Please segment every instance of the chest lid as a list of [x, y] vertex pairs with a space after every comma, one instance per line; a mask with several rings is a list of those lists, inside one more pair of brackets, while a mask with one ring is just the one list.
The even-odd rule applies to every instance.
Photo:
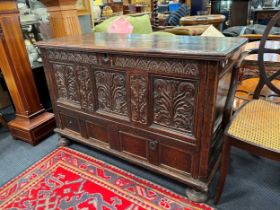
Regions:
[[222, 60], [230, 56], [246, 43], [248, 39], [242, 38], [235, 38], [227, 37], [223, 38], [219, 37], [180, 36], [163, 36], [153, 35], [131, 34], [120, 34], [98, 33], [83, 34], [85, 35], [63, 37], [40, 42], [37, 45], [41, 48], [53, 48], [60, 49], [79, 50], [93, 52], [118, 52], [138, 54], [143, 54], [145, 55], [149, 54], [167, 56], [186, 58], [191, 58], [205, 60]]

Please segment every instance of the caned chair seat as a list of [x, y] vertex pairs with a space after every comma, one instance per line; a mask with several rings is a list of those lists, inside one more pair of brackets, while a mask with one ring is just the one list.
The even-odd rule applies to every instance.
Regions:
[[280, 151], [280, 106], [274, 103], [268, 101], [260, 100], [253, 100], [245, 105], [239, 112], [232, 122], [227, 132], [229, 136], [230, 136], [254, 145], [257, 145], [264, 148], [275, 151]]

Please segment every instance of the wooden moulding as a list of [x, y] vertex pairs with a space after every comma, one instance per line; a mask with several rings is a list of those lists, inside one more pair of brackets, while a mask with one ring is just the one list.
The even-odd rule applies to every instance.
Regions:
[[16, 139], [23, 140], [35, 146], [39, 141], [41, 139], [52, 132], [55, 125], [54, 115], [45, 111], [40, 102], [27, 54], [20, 26], [18, 10], [17, 11], [16, 1], [6, 0], [8, 1], [0, 1], [0, 66], [13, 101], [16, 111], [16, 118], [7, 124], [12, 136]]

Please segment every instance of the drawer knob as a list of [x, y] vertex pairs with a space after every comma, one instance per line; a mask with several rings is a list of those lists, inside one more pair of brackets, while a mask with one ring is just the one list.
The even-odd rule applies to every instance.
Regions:
[[149, 149], [152, 150], [156, 150], [157, 148], [158, 142], [156, 141], [150, 141], [149, 144]]

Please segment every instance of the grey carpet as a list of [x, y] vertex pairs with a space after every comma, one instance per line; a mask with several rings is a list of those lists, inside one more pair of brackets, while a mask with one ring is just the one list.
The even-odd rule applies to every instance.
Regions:
[[[280, 171], [280, 164], [276, 162], [256, 157], [235, 149], [232, 151], [230, 172], [227, 178], [224, 192], [221, 199], [221, 204], [214, 206], [211, 199], [207, 202], [211, 205], [221, 210], [280, 210], [280, 181], [279, 177]], [[35, 147], [21, 141], [17, 141], [12, 139], [8, 132], [1, 128], [0, 131], [0, 187], [30, 166], [55, 149], [57, 143], [58, 135], [52, 135]], [[179, 183], [155, 174], [141, 168], [136, 167], [126, 162], [79, 144], [74, 143], [70, 147], [77, 150], [117, 166], [121, 168], [172, 190], [180, 194], [184, 193], [184, 186]], [[210, 196], [214, 193], [215, 179], [210, 193]]]

